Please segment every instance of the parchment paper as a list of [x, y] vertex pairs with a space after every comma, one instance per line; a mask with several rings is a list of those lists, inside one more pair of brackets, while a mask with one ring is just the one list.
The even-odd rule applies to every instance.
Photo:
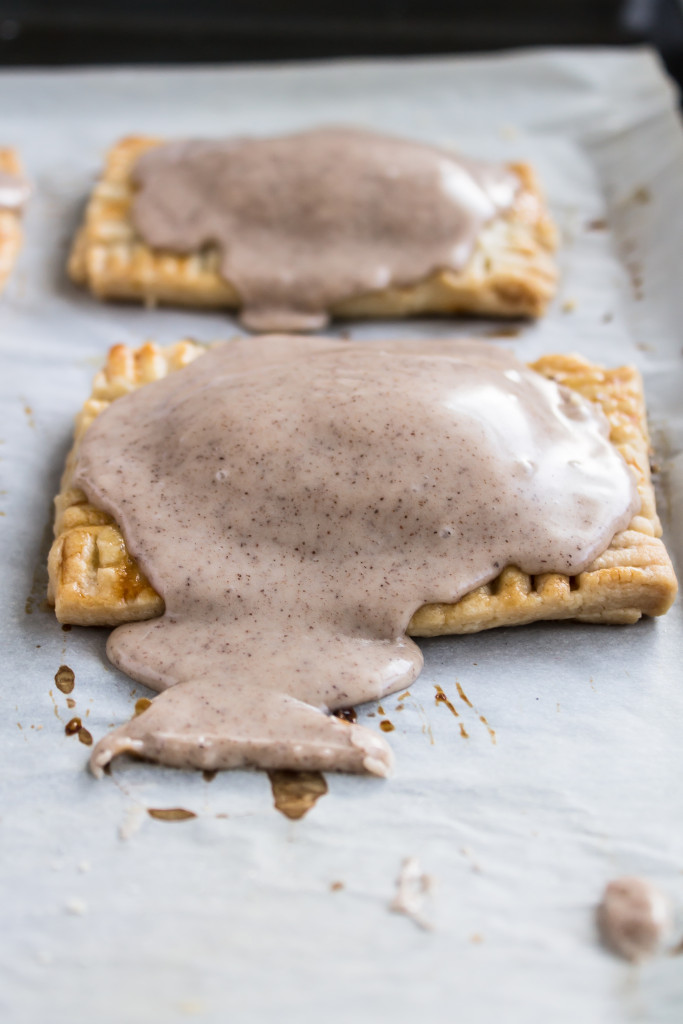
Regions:
[[[638, 969], [621, 963], [598, 946], [592, 914], [606, 880], [625, 873], [643, 873], [662, 887], [679, 910], [674, 940], [683, 934], [683, 696], [680, 604], [664, 619], [621, 628], [562, 623], [424, 642], [425, 670], [399, 712], [395, 696], [383, 702], [398, 765], [391, 781], [329, 776], [329, 793], [298, 823], [275, 812], [266, 774], [228, 771], [215, 778], [122, 761], [99, 783], [84, 770], [89, 750], [63, 728], [77, 714], [96, 738], [129, 715], [145, 690], [114, 670], [104, 658], [105, 630], [62, 629], [42, 604], [52, 504], [76, 412], [110, 343], [227, 337], [237, 330], [229, 316], [99, 304], [67, 283], [63, 269], [67, 244], [106, 147], [122, 134], [201, 135], [278, 132], [318, 123], [354, 123], [458, 146], [473, 156], [528, 159], [538, 167], [563, 234], [561, 293], [546, 320], [502, 341], [527, 360], [547, 351], [576, 351], [609, 364], [636, 362], [645, 376], [657, 462], [674, 468], [659, 496], [669, 545], [681, 566], [683, 490], [681, 388], [683, 138], [673, 91], [648, 51], [566, 50], [458, 60], [365, 62], [267, 68], [3, 73], [0, 77], [1, 142], [20, 146], [33, 189], [21, 259], [0, 305], [2, 428], [2, 691], [0, 1017], [4, 1022], [250, 1022], [434, 1021], [612, 1024], [621, 1021], [678, 1022], [683, 1018], [683, 958], [666, 954]], [[401, 862], [412, 855], [434, 879], [429, 932], [388, 910]], [[488, 333], [492, 325], [426, 321], [352, 326], [355, 336]], [[61, 663], [75, 670], [74, 710], [52, 680]], [[198, 817], [181, 823], [152, 820], [145, 808], [189, 808]], [[435, 684], [441, 685], [461, 717], [435, 702]], [[377, 727], [377, 707], [368, 705], [359, 719]]]

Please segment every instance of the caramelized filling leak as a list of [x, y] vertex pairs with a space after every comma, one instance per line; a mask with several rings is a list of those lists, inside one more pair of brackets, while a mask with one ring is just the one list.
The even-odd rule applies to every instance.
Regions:
[[327, 783], [321, 772], [272, 770], [268, 772], [272, 790], [274, 805], [283, 815], [292, 820], [299, 820], [313, 807], [319, 798], [327, 793], [328, 789]]
[[148, 808], [147, 812], [149, 816], [157, 820], [166, 821], [186, 821], [197, 817], [195, 812], [182, 808]]
[[138, 188], [132, 209], [133, 224], [148, 246], [183, 254], [194, 253], [210, 245], [219, 247], [221, 276], [238, 290], [244, 325], [254, 330], [314, 330], [326, 325], [330, 310], [343, 301], [392, 286], [412, 285], [440, 270], [461, 270], [469, 260], [482, 227], [512, 205], [520, 185], [517, 176], [503, 166], [464, 160], [447, 149], [349, 128], [323, 128], [278, 138], [172, 142], [144, 152], [135, 165], [133, 179]]
[[57, 687], [63, 694], [69, 694], [73, 691], [75, 683], [75, 675], [72, 669], [65, 665], [61, 665], [54, 678]]
[[633, 476], [607, 438], [607, 423], [599, 409], [518, 363], [511, 354], [480, 342], [365, 342], [273, 336], [219, 344], [184, 369], [117, 400], [92, 423], [79, 448], [74, 484], [120, 524], [128, 548], [165, 602], [164, 616], [118, 627], [106, 648], [114, 664], [160, 693], [149, 707], [96, 744], [90, 763], [96, 773], [124, 751], [168, 764], [209, 770], [246, 765], [313, 772], [334, 769], [388, 774], [392, 757], [383, 735], [328, 714], [409, 687], [423, 666], [420, 650], [404, 633], [414, 611], [427, 602], [453, 602], [514, 564], [529, 574], [556, 571], [574, 575], [589, 566], [639, 507]]

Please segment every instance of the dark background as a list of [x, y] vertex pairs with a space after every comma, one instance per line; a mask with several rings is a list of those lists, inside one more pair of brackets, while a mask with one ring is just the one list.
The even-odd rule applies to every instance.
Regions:
[[449, 0], [228, 0], [66, 0], [0, 0], [0, 65], [41, 65], [269, 61], [347, 56], [462, 53], [522, 46], [563, 44], [624, 45], [648, 42], [658, 47], [671, 73], [680, 81], [683, 77], [683, 0]]

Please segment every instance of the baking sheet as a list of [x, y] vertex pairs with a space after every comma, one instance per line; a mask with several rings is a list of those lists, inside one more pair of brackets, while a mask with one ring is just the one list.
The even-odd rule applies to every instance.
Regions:
[[[534, 161], [564, 235], [560, 294], [546, 320], [502, 341], [527, 360], [549, 351], [576, 351], [604, 363], [636, 362], [644, 375], [658, 462], [665, 468], [660, 498], [668, 543], [681, 567], [683, 488], [681, 221], [683, 141], [674, 95], [655, 57], [647, 51], [570, 50], [451, 60], [362, 62], [268, 68], [27, 72], [0, 74], [1, 142], [19, 145], [35, 192], [27, 213], [25, 249], [0, 305], [4, 570], [0, 638], [4, 655], [0, 827], [0, 1019], [10, 1022], [340, 1021], [595, 1022], [679, 1022], [683, 1014], [683, 959], [665, 955], [637, 969], [615, 960], [596, 943], [592, 911], [607, 879], [642, 872], [683, 908], [683, 700], [680, 602], [666, 618], [625, 628], [556, 623], [424, 642], [425, 669], [399, 712], [395, 696], [384, 701], [397, 763], [392, 780], [328, 776], [329, 792], [303, 820], [292, 823], [274, 810], [267, 776], [257, 772], [227, 772], [208, 782], [200, 775], [122, 761], [99, 783], [84, 770], [88, 750], [63, 729], [76, 713], [96, 738], [131, 714], [135, 700], [147, 692], [106, 663], [104, 630], [62, 630], [43, 604], [51, 506], [75, 415], [109, 344], [153, 338], [164, 344], [188, 334], [203, 341], [236, 333], [235, 322], [223, 315], [100, 305], [68, 284], [62, 268], [68, 242], [106, 146], [125, 132], [213, 135], [283, 131], [318, 123], [356, 123], [461, 147], [475, 156]], [[389, 910], [401, 861], [412, 855], [434, 879], [429, 932]], [[492, 325], [425, 321], [352, 326], [354, 336], [489, 333]], [[61, 663], [75, 670], [74, 711], [53, 682]], [[145, 809], [181, 806], [198, 815], [183, 823], [152, 820]], [[435, 703], [435, 684], [441, 685], [461, 716]], [[376, 727], [376, 706], [367, 705], [358, 718]]]

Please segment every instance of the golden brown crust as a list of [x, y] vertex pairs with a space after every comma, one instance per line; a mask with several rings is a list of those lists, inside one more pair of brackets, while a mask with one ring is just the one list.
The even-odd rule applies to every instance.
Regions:
[[[22, 222], [20, 210], [0, 208], [0, 293], [4, 288], [6, 281], [14, 266], [21, 246], [22, 236]], [[11, 148], [0, 148], [0, 171], [16, 175], [22, 175], [22, 166], [17, 151]]]
[[[513, 208], [485, 228], [466, 267], [461, 271], [441, 271], [410, 287], [385, 289], [341, 302], [330, 311], [342, 317], [408, 316], [424, 313], [469, 313], [508, 316], [540, 316], [554, 294], [557, 276], [553, 257], [557, 237], [533, 169], [528, 164], [511, 164], [522, 183]], [[233, 308], [239, 305], [238, 292], [219, 273], [219, 251], [212, 247], [186, 257], [149, 248], [136, 233], [129, 213], [134, 192], [131, 178], [132, 168], [141, 154], [163, 141], [152, 137], [127, 137], [110, 149], [103, 173], [90, 198], [83, 223], [74, 240], [68, 264], [69, 275], [99, 298], [139, 300], [151, 305], [164, 304]]]
[[[609, 420], [612, 441], [636, 472], [642, 510], [588, 569], [574, 578], [554, 573], [531, 578], [514, 567], [507, 567], [497, 579], [465, 596], [458, 603], [427, 605], [416, 611], [407, 630], [414, 637], [470, 632], [549, 619], [575, 619], [588, 622], [631, 623], [646, 615], [661, 615], [672, 605], [677, 589], [674, 572], [662, 540], [649, 466], [649, 444], [642, 384], [638, 371], [629, 366], [608, 371], [577, 356], [549, 355], [538, 360], [531, 368], [599, 403]], [[128, 553], [122, 535], [111, 518], [88, 503], [83, 492], [70, 485], [78, 442], [94, 417], [117, 397], [188, 364], [203, 353], [203, 347], [187, 339], [165, 350], [149, 343], [134, 351], [121, 344], [111, 349], [105, 369], [96, 376], [92, 393], [77, 420], [74, 447], [69, 456], [56, 504], [55, 539], [49, 557], [49, 595], [59, 621], [82, 625], [110, 625], [157, 616], [163, 612], [163, 603]]]
[[203, 348], [193, 342], [182, 341], [164, 351], [149, 343], [134, 351], [124, 345], [116, 345], [110, 350], [106, 366], [95, 378], [92, 393], [76, 419], [74, 445], [68, 456], [58, 495], [55, 500], [55, 538], [48, 559], [49, 579], [48, 598], [55, 606], [59, 621], [82, 625], [111, 625], [154, 617], [163, 613], [164, 604], [128, 553], [122, 535], [111, 517], [90, 504], [81, 490], [72, 486], [71, 480], [79, 441], [94, 418], [116, 398], [186, 365], [203, 352]]

